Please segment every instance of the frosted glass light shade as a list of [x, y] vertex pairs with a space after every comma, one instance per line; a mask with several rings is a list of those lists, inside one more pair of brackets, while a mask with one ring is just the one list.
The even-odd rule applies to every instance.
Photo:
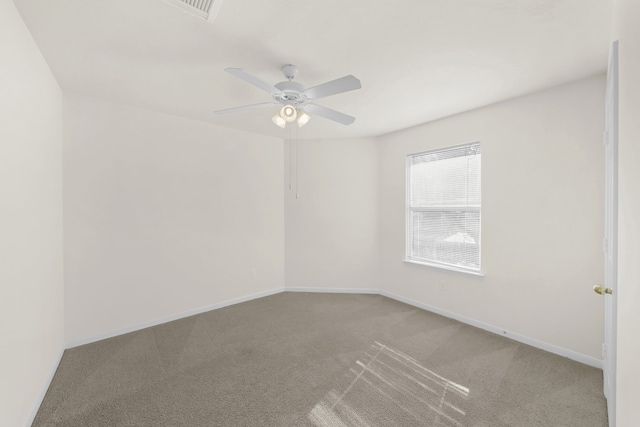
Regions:
[[304, 126], [310, 119], [311, 117], [307, 114], [304, 111], [300, 110], [297, 121], [299, 126], [300, 127]]
[[280, 113], [280, 117], [287, 122], [292, 122], [296, 119], [297, 115], [296, 109], [291, 105], [286, 105], [281, 109]]
[[275, 114], [277, 115], [273, 116], [272, 121], [277, 125], [282, 128], [285, 128], [286, 124], [286, 121], [279, 115], [281, 114]]

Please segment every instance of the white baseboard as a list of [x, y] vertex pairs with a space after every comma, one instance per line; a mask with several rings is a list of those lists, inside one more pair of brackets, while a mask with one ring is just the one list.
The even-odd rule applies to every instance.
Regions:
[[520, 342], [540, 349], [555, 354], [559, 355], [590, 366], [601, 369], [603, 368], [603, 361], [580, 353], [557, 346], [522, 335], [508, 331], [492, 325], [477, 321], [473, 319], [414, 300], [397, 295], [387, 291], [380, 291], [379, 294], [398, 301], [453, 319], [457, 320], [461, 322]]
[[261, 292], [190, 310], [129, 327], [80, 339], [67, 343], [66, 348], [71, 348], [147, 328], [153, 326], [236, 304], [271, 295], [283, 292], [337, 293], [366, 294], [378, 294], [464, 323], [514, 340], [576, 361], [599, 369], [603, 369], [603, 361], [580, 353], [557, 346], [522, 335], [451, 312], [408, 298], [383, 290], [364, 288], [329, 288], [307, 287], [283, 287]]
[[71, 348], [136, 331], [168, 322], [199, 314], [221, 308], [279, 293], [286, 290], [282, 287], [281, 287], [225, 301], [194, 309], [189, 310], [128, 327], [75, 340], [67, 343], [66, 348]]
[[61, 360], [65, 350], [64, 346], [61, 346], [56, 358], [55, 358], [51, 368], [49, 374], [44, 383], [41, 391], [38, 397], [35, 402], [30, 415], [24, 427], [28, 427], [32, 425], [39, 409], [50, 386]]
[[380, 291], [378, 289], [356, 288], [329, 288], [307, 287], [285, 287], [285, 292], [298, 292], [321, 293], [339, 293], [362, 294], [380, 294]]

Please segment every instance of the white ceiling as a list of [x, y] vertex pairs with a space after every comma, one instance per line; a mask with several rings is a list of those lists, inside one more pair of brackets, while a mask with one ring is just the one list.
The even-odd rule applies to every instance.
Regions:
[[272, 100], [268, 94], [222, 71], [229, 66], [242, 68], [271, 84], [284, 80], [280, 67], [287, 62], [299, 66], [297, 80], [309, 87], [352, 73], [361, 80], [362, 89], [320, 100], [316, 103], [357, 117], [356, 122], [347, 127], [316, 116], [297, 133], [298, 138], [328, 138], [379, 135], [604, 71], [606, 67], [613, 0], [224, 0], [215, 21], [209, 22], [184, 12], [166, 0], [14, 0], [26, 23], [63, 90], [111, 100], [266, 135], [284, 137], [290, 134], [270, 122], [278, 107], [217, 116], [211, 111]]

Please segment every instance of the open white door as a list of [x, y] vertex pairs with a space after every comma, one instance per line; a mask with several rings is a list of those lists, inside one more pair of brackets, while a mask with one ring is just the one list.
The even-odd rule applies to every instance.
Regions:
[[603, 356], [604, 393], [607, 398], [607, 402], [609, 418], [609, 427], [616, 427], [616, 389], [617, 305], [617, 255], [618, 173], [618, 43], [616, 40], [612, 45], [607, 76], [605, 127], [604, 141], [605, 149], [605, 236], [603, 245], [605, 266], [605, 279], [604, 288], [596, 286], [595, 290], [604, 296], [605, 314]]

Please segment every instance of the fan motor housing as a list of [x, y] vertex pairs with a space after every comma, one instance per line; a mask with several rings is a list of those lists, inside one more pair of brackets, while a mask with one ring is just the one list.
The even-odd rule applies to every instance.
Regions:
[[273, 95], [274, 100], [285, 103], [295, 103], [304, 101], [301, 95], [305, 89], [303, 85], [297, 82], [291, 81], [284, 81], [273, 85], [282, 92]]

